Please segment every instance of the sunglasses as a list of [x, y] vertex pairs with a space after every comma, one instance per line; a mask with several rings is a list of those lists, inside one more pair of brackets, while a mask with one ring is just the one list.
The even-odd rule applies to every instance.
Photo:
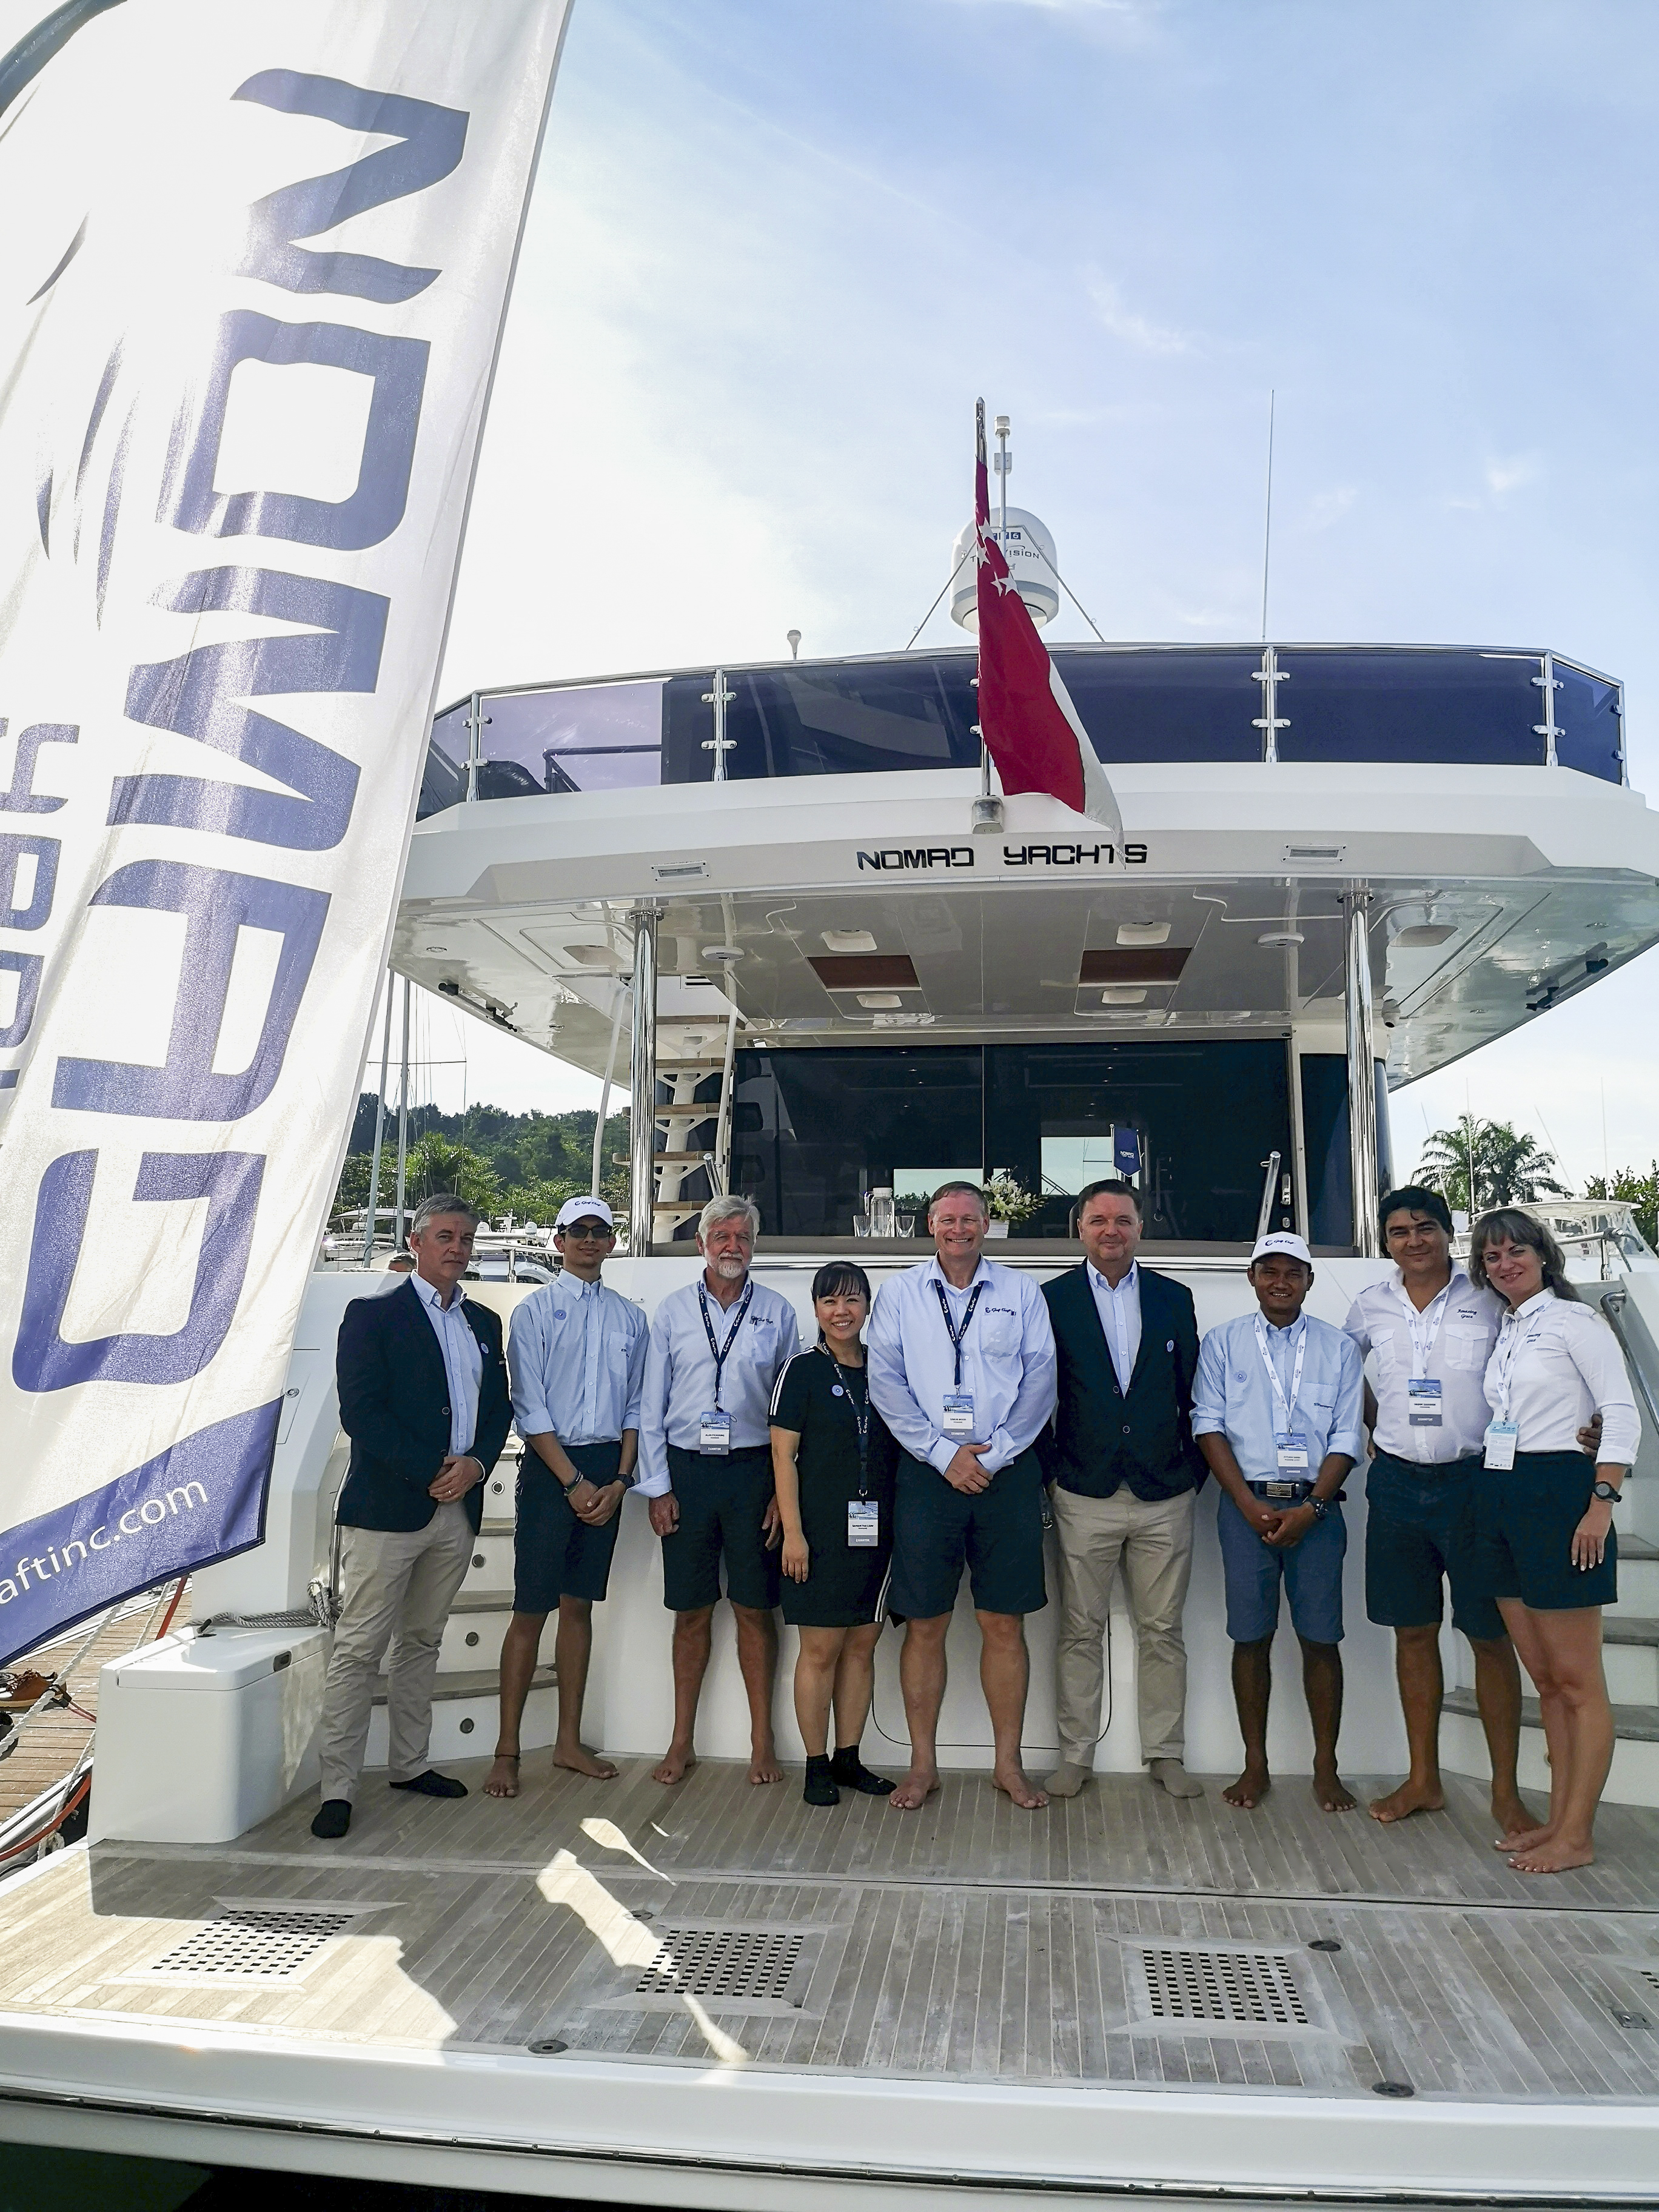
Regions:
[[568, 1241], [604, 1241], [614, 1237], [615, 1231], [600, 1224], [573, 1224], [559, 1232]]

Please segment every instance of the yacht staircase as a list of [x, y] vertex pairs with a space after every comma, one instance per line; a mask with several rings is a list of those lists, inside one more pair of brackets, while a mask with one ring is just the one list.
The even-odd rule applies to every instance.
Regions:
[[653, 1243], [669, 1243], [698, 1216], [709, 1196], [724, 1195], [728, 1189], [732, 1127], [731, 1097], [738, 1017], [734, 1007], [725, 1019], [664, 1017], [659, 1022], [655, 1125], [659, 1147], [655, 1156], [653, 1221]]

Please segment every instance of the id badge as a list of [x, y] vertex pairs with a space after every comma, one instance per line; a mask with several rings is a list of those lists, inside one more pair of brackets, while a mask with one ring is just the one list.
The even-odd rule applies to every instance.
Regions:
[[731, 1418], [727, 1412], [718, 1410], [703, 1413], [700, 1418], [698, 1449], [704, 1455], [726, 1455], [730, 1452]]
[[1413, 1377], [1408, 1381], [1408, 1424], [1413, 1426], [1439, 1426], [1443, 1425], [1442, 1401], [1442, 1383], [1437, 1378]]
[[974, 1401], [971, 1393], [946, 1393], [943, 1399], [942, 1431], [947, 1436], [963, 1438], [971, 1437], [974, 1429]]
[[1518, 1425], [1516, 1422], [1494, 1419], [1489, 1424], [1485, 1434], [1484, 1466], [1489, 1469], [1504, 1471], [1513, 1469], [1518, 1438]]
[[874, 1548], [879, 1545], [879, 1514], [878, 1501], [872, 1499], [850, 1499], [848, 1504], [848, 1545], [854, 1548]]
[[1277, 1465], [1281, 1473], [1305, 1477], [1310, 1465], [1310, 1453], [1307, 1437], [1304, 1432], [1277, 1432], [1275, 1438]]

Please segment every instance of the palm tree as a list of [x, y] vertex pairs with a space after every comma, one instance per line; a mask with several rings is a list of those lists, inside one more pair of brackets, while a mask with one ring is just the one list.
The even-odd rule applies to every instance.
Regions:
[[1426, 1141], [1415, 1179], [1425, 1187], [1440, 1191], [1452, 1208], [1473, 1214], [1487, 1208], [1533, 1201], [1543, 1195], [1567, 1195], [1565, 1187], [1554, 1178], [1555, 1158], [1528, 1133], [1518, 1132], [1511, 1123], [1481, 1120], [1467, 1112], [1450, 1127], [1432, 1133]]
[[458, 1195], [486, 1215], [499, 1208], [501, 1196], [499, 1177], [493, 1164], [467, 1146], [452, 1140], [435, 1131], [428, 1131], [408, 1150], [407, 1188], [411, 1201], [445, 1192]]

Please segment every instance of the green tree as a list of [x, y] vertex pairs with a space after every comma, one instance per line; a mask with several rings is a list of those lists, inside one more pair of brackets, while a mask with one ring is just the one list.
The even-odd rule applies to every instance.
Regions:
[[[409, 1148], [406, 1188], [410, 1203], [446, 1192], [459, 1195], [487, 1216], [503, 1203], [500, 1179], [495, 1166], [468, 1146], [453, 1141], [436, 1131], [429, 1131]], [[392, 1170], [395, 1186], [395, 1154]]]
[[368, 1201], [372, 1157], [366, 1154], [349, 1154], [344, 1161], [335, 1198], [333, 1212], [337, 1215], [343, 1215], [365, 1208]]
[[1568, 1195], [1565, 1186], [1554, 1178], [1555, 1159], [1552, 1153], [1540, 1148], [1529, 1133], [1517, 1131], [1512, 1123], [1481, 1119], [1466, 1112], [1451, 1127], [1433, 1133], [1426, 1141], [1415, 1177], [1421, 1185], [1441, 1192], [1450, 1207], [1474, 1214], [1493, 1207], [1531, 1201], [1546, 1195]]
[[1591, 1199], [1622, 1200], [1632, 1204], [1636, 1226], [1650, 1246], [1659, 1249], [1659, 1160], [1654, 1160], [1644, 1175], [1632, 1168], [1621, 1168], [1610, 1177], [1593, 1177], [1586, 1185], [1585, 1196]]
[[568, 1177], [544, 1178], [538, 1177], [515, 1184], [506, 1191], [503, 1206], [520, 1222], [534, 1222], [544, 1229], [550, 1226], [567, 1198], [584, 1194], [587, 1185]]

